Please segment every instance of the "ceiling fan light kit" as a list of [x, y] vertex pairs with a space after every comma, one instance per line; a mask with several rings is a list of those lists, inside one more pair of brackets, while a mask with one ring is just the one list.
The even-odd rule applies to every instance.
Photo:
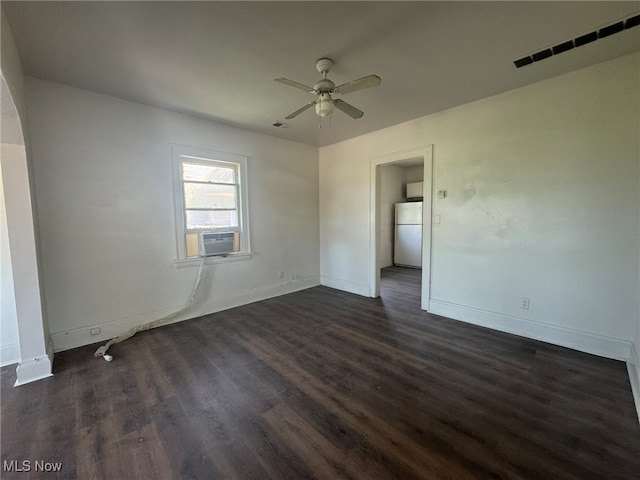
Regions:
[[330, 115], [335, 111], [335, 107], [332, 99], [331, 98], [329, 93], [321, 93], [318, 99], [315, 103], [316, 114], [321, 117], [326, 117]]
[[276, 78], [275, 81], [295, 88], [316, 95], [316, 100], [308, 103], [286, 116], [285, 119], [291, 119], [297, 116], [314, 105], [316, 113], [319, 117], [324, 118], [332, 115], [336, 108], [340, 110], [354, 119], [360, 118], [365, 114], [350, 104], [340, 99], [334, 99], [331, 95], [340, 94], [345, 94], [364, 89], [380, 85], [381, 81], [380, 77], [376, 75], [369, 75], [356, 80], [351, 81], [336, 87], [335, 83], [326, 77], [334, 63], [330, 58], [322, 58], [316, 61], [316, 70], [322, 74], [322, 78], [312, 87], [306, 85], [295, 81], [284, 78]]

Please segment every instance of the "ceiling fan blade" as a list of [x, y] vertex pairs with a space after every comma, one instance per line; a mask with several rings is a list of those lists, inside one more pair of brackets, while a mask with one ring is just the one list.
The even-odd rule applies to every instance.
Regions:
[[359, 79], [343, 84], [335, 88], [334, 93], [346, 94], [355, 91], [368, 88], [374, 87], [380, 85], [381, 81], [380, 77], [376, 75], [369, 75]]
[[314, 89], [313, 88], [295, 81], [284, 78], [275, 78], [274, 81], [302, 90], [308, 93], [315, 93]]
[[355, 119], [361, 118], [365, 114], [355, 107], [344, 101], [340, 99], [334, 99], [333, 101], [336, 108], [337, 108], [351, 117]]
[[295, 111], [285, 117], [286, 120], [292, 119], [300, 114], [312, 106], [316, 103], [315, 101], [311, 101]]

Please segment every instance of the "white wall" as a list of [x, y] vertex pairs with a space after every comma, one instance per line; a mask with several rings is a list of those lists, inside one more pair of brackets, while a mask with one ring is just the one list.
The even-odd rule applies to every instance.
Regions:
[[423, 181], [424, 173], [424, 168], [421, 164], [420, 166], [409, 167], [405, 167], [403, 171], [403, 179], [404, 183], [408, 183], [417, 182]]
[[379, 246], [380, 254], [380, 267], [385, 268], [393, 265], [393, 252], [395, 232], [395, 203], [404, 201], [404, 185], [403, 178], [405, 169], [401, 167], [392, 165], [384, 165], [380, 167], [380, 202], [381, 206], [380, 219], [380, 242]]
[[[20, 358], [20, 353], [12, 266], [10, 252], [5, 200], [2, 179], [2, 169], [0, 165], [0, 366], [18, 362]], [[19, 118], [12, 118], [15, 111], [15, 104], [22, 105], [23, 91], [22, 69], [9, 26], [3, 13], [1, 30], [2, 38], [2, 75], [7, 83], [7, 91], [3, 92], [1, 109], [2, 143], [9, 143], [23, 142], [22, 129]], [[5, 97], [7, 93], [11, 98], [11, 91], [15, 92], [15, 101]]]
[[19, 119], [22, 124], [22, 134], [28, 136], [28, 129], [26, 115], [26, 104], [24, 88], [24, 76], [21, 63], [9, 24], [3, 11], [0, 15], [1, 26], [0, 30], [1, 38], [1, 57], [2, 73], [7, 83], [11, 96], [16, 108], [20, 115]]
[[[16, 386], [51, 375], [53, 355], [48, 339], [47, 324], [44, 315], [37, 230], [35, 222], [36, 215], [32, 172], [30, 163], [29, 134], [22, 65], [9, 26], [3, 13], [1, 17], [1, 55], [0, 108], [2, 128], [0, 132], [1, 142], [0, 163], [1, 163], [7, 239], [9, 245], [10, 267], [13, 278], [13, 294], [17, 323], [20, 362], [16, 370]], [[15, 325], [8, 319], [8, 325], [1, 325], [11, 331]], [[15, 348], [12, 348], [9, 357], [15, 357]]]
[[16, 363], [20, 360], [20, 354], [17, 319], [13, 279], [13, 273], [11, 261], [5, 204], [4, 199], [4, 191], [2, 181], [2, 170], [0, 167], [0, 366]]
[[[635, 323], [635, 336], [633, 341], [632, 354], [628, 366], [630, 375], [630, 379], [638, 416], [640, 421], [640, 316], [639, 314], [637, 320]], [[640, 242], [639, 240], [638, 252], [640, 257]], [[640, 259], [639, 261], [639, 277], [640, 275]], [[640, 173], [639, 175], [639, 185], [640, 183]], [[639, 167], [639, 173], [640, 171], [640, 165]]]
[[[634, 54], [595, 66], [320, 149], [320, 216], [321, 276], [336, 279], [346, 290], [363, 293], [369, 283], [369, 163], [373, 156], [434, 144], [433, 190], [447, 189], [447, 199], [434, 199], [433, 213], [440, 215], [442, 223], [433, 227], [430, 309], [441, 314], [615, 358], [627, 358], [639, 313], [639, 233], [638, 54]], [[530, 310], [520, 310], [521, 297], [531, 298]]]
[[[124, 330], [182, 306], [189, 297], [198, 268], [175, 268], [176, 251], [170, 143], [248, 156], [249, 205], [253, 259], [210, 266], [203, 284], [204, 291], [193, 310], [185, 316], [190, 318], [224, 308], [319, 284], [318, 206], [318, 152], [314, 147], [253, 133], [163, 110], [40, 80], [28, 79], [27, 90], [40, 225], [43, 250], [43, 270], [49, 322], [56, 351], [118, 335]], [[99, 325], [103, 335], [90, 337], [89, 328]], [[279, 278], [280, 270], [285, 272], [284, 280]]]
[[[7, 225], [7, 215], [2, 182], [2, 167], [0, 164], [0, 365], [8, 365], [12, 363], [17, 363], [20, 359], [20, 347], [18, 335], [18, 315], [16, 311], [16, 301], [13, 286], [13, 268], [11, 264], [11, 252], [9, 246], [9, 233]], [[23, 94], [22, 83], [22, 70], [13, 39], [5, 17], [2, 14], [2, 75], [11, 86], [14, 92], [18, 105]], [[2, 106], [2, 130], [1, 134], [3, 143], [23, 142], [22, 131], [19, 118], [11, 118], [15, 110], [15, 102], [12, 106], [11, 99], [5, 98], [6, 95], [12, 96], [8, 85], [1, 98]]]

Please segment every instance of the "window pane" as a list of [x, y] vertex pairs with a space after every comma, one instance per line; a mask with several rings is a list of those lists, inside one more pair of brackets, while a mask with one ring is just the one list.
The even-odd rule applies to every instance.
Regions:
[[238, 227], [238, 217], [237, 210], [223, 211], [200, 211], [186, 210], [186, 217], [187, 229], [208, 229], [219, 228]]
[[236, 208], [236, 191], [237, 187], [234, 185], [212, 185], [184, 182], [185, 204], [186, 208]]
[[188, 257], [199, 256], [199, 235], [196, 233], [185, 234], [186, 252], [187, 250], [186, 256]]
[[215, 165], [206, 165], [184, 161], [182, 163], [182, 179], [188, 181], [214, 182], [223, 183], [236, 183], [235, 168]]

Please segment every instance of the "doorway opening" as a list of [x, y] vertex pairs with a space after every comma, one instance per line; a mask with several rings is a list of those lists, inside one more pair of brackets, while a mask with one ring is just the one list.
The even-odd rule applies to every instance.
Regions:
[[[421, 282], [420, 291], [421, 309], [428, 310], [430, 285], [432, 169], [432, 145], [374, 157], [371, 161], [371, 239], [370, 280], [371, 296], [375, 298], [380, 297], [381, 279], [381, 269], [389, 269], [384, 271], [385, 275], [399, 275], [406, 267], [407, 278], [418, 278]], [[396, 213], [396, 205], [409, 205], [408, 213]], [[416, 197], [413, 190], [420, 181], [422, 187], [421, 198]], [[409, 218], [413, 219], [399, 222], [412, 224], [399, 226], [398, 218]], [[421, 211], [415, 209], [420, 203]], [[398, 241], [398, 231], [402, 237]], [[410, 184], [409, 193], [406, 184]]]
[[3, 304], [0, 326], [2, 330], [2, 363], [12, 364], [17, 362], [15, 386], [52, 376], [53, 350], [48, 338], [48, 329], [44, 316], [39, 274], [37, 243], [27, 156], [20, 115], [4, 73], [0, 72], [0, 91], [1, 95], [0, 112], [2, 127], [0, 134], [0, 163], [2, 187], [0, 191], [4, 204], [0, 226], [0, 236], [4, 237], [1, 255], [2, 298]]

